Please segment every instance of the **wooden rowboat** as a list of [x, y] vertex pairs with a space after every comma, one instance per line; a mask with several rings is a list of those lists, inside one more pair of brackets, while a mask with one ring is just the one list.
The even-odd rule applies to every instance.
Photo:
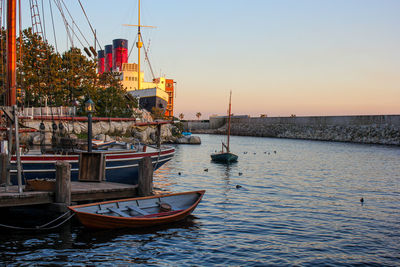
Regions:
[[175, 222], [183, 219], [192, 213], [203, 197], [205, 190], [195, 191], [152, 196], [118, 200], [94, 203], [82, 205], [71, 206], [68, 208], [75, 212], [80, 222], [85, 226], [89, 228], [107, 229], [118, 228], [137, 228], [148, 227]]

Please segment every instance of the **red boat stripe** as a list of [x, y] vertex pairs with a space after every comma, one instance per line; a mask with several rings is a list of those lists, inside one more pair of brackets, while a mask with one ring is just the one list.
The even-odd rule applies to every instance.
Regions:
[[[33, 162], [42, 161], [46, 161], [50, 162], [54, 161], [54, 162], [59, 160], [64, 161], [76, 161], [79, 159], [79, 155], [44, 155], [36, 156], [22, 155], [21, 157], [21, 161], [35, 161]], [[174, 148], [169, 150], [163, 151], [161, 153], [157, 152], [141, 153], [140, 154], [136, 153], [130, 153], [130, 152], [119, 154], [108, 154], [106, 155], [106, 159], [124, 159], [129, 158], [136, 159], [148, 156], [155, 157], [156, 157], [160, 154], [161, 155], [165, 155], [170, 154], [175, 152]], [[16, 156], [12, 156], [11, 160], [14, 161], [16, 160]]]

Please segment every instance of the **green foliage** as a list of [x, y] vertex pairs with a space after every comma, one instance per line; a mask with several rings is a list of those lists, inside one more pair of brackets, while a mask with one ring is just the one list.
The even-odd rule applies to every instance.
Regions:
[[97, 113], [96, 111], [96, 116], [109, 117], [131, 117], [133, 114], [133, 108], [135, 103], [132, 100], [125, 98], [126, 92], [120, 85], [114, 86], [116, 85], [104, 88], [97, 88], [97, 92], [95, 100]]
[[[84, 104], [89, 97], [95, 102], [96, 108], [95, 116], [118, 117], [131, 117], [133, 114], [132, 108], [137, 106], [137, 100], [127, 97], [127, 92], [122, 87], [119, 81], [119, 75], [112, 73], [105, 73], [101, 75], [97, 75], [96, 69], [97, 65], [95, 61], [83, 55], [80, 49], [76, 48], [72, 48], [61, 55], [55, 52], [54, 48], [45, 41], [37, 34], [33, 34], [30, 28], [23, 31], [22, 38], [22, 52], [23, 50], [22, 62], [19, 62], [20, 41], [17, 37], [17, 87], [21, 87], [25, 91], [24, 106], [44, 106], [45, 102], [50, 106], [54, 106], [71, 105], [77, 102], [80, 104], [79, 111], [80, 116], [84, 114]], [[5, 44], [0, 50], [0, 67], [3, 73], [5, 73]], [[4, 45], [6, 36], [4, 29], [1, 29], [1, 36]], [[0, 78], [0, 86], [4, 94], [3, 79], [3, 74]]]
[[81, 134], [77, 134], [75, 135], [79, 138], [77, 139], [82, 139], [87, 140], [88, 138], [88, 134], [86, 133], [79, 133]]
[[161, 119], [159, 120], [165, 119], [165, 112], [164, 110], [157, 107], [153, 107], [151, 111], [151, 115], [154, 120]]
[[178, 123], [174, 123], [174, 127], [172, 129], [172, 135], [175, 136], [181, 136], [184, 129], [184, 126], [182, 122], [176, 122]]

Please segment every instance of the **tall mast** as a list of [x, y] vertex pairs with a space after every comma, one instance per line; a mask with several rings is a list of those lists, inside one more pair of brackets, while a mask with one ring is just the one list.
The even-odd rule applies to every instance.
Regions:
[[7, 80], [6, 89], [7, 89], [6, 100], [6, 106], [11, 106], [16, 105], [16, 0], [8, 0], [7, 3], [7, 77], [6, 75]]
[[136, 45], [138, 49], [138, 89], [137, 87], [138, 91], [141, 87], [141, 79], [140, 62], [141, 48], [143, 47], [143, 43], [141, 37], [141, 27], [156, 28], [153, 26], [145, 26], [140, 24], [140, 0], [138, 0], [138, 25], [124, 24], [122, 25], [127, 26], [133, 26], [138, 27], [138, 40], [136, 44]]
[[230, 91], [229, 107], [228, 116], [228, 123], [227, 140], [227, 151], [229, 154], [230, 150], [230, 132], [231, 116], [231, 99], [232, 91]]
[[138, 0], [138, 42], [136, 43], [138, 50], [138, 88], [136, 89], [140, 90], [141, 86], [141, 80], [140, 63], [140, 54], [141, 48], [143, 45], [143, 44], [141, 40], [141, 32], [140, 15], [140, 0]]

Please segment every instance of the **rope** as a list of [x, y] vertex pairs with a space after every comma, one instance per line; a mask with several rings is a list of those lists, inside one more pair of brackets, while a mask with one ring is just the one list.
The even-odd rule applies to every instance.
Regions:
[[[79, 3], [83, 12], [90, 27], [94, 36], [95, 36], [97, 35], [96, 34], [90, 22], [86, 13], [80, 0], [78, 0]], [[96, 36], [95, 40], [96, 38], [96, 41], [100, 48], [101, 47], [102, 47], [99, 42]]]
[[73, 40], [71, 34], [69, 30], [70, 27], [67, 20], [66, 21], [65, 15], [62, 9], [61, 3], [59, 1], [61, 0], [53, 0], [60, 13], [64, 23], [64, 25], [66, 29], [66, 31], [71, 43], [72, 48], [73, 46]]
[[[90, 44], [78, 26], [75, 22], [71, 14], [64, 1], [62, 0], [61, 1], [61, 2], [64, 6], [65, 9], [70, 17], [70, 18], [72, 22], [72, 24], [74, 24], [83, 38], [86, 42], [89, 47], [90, 45]], [[73, 32], [77, 38], [79, 41], [79, 39], [76, 35], [74, 31]], [[81, 42], [80, 42], [83, 47], [85, 47]]]
[[161, 154], [162, 149], [161, 148], [161, 147], [158, 148], [158, 147], [150, 145], [146, 145], [149, 147], [156, 149], [158, 149], [158, 153], [157, 158], [156, 165], [155, 163], [153, 171], [154, 169], [154, 172], [157, 168]]
[[134, 43], [133, 41], [130, 51], [129, 49], [128, 60], [129, 61], [130, 56], [132, 52], [134, 49], [134, 47], [136, 43], [137, 39], [137, 34], [134, 41]]
[[50, 11], [51, 15], [52, 24], [53, 32], [55, 43], [56, 52], [58, 53], [57, 41], [56, 36], [54, 21], [53, 13], [52, 9], [51, 0], [49, 0]]
[[43, 0], [41, 0], [42, 13], [43, 27], [43, 34], [44, 40], [47, 40], [46, 33], [46, 29], [45, 16], [44, 7]]
[[0, 227], [17, 230], [51, 230], [59, 227], [72, 218], [75, 214], [76, 213], [73, 213], [60, 223], [54, 226], [49, 227], [45, 227], [56, 221], [60, 219], [66, 215], [71, 213], [68, 210], [67, 212], [63, 214], [57, 218], [45, 224], [38, 226], [31, 228], [33, 227], [23, 227], [13, 226], [2, 224], [0, 224]]
[[[150, 61], [148, 55], [147, 50], [143, 42], [144, 53], [145, 51], [145, 57], [148, 63], [153, 79], [155, 79], [155, 77]], [[142, 39], [143, 40], [142, 34], [140, 32], [140, 36]]]
[[156, 170], [158, 165], [161, 153], [161, 146], [159, 149], [159, 153], [158, 154], [156, 163], [154, 167], [154, 172]]

